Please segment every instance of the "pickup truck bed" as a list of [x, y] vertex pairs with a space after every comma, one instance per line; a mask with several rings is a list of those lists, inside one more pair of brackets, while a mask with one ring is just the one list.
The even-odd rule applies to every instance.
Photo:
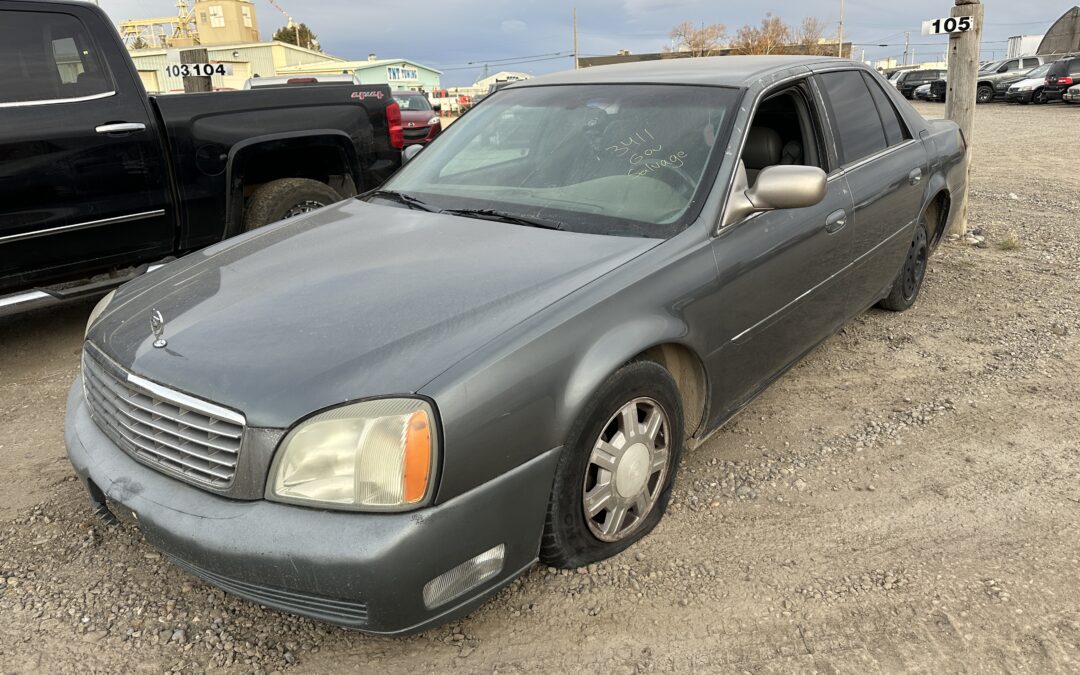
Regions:
[[0, 50], [14, 55], [0, 71], [0, 255], [0, 315], [99, 291], [128, 279], [164, 259], [175, 258], [241, 232], [375, 188], [399, 167], [403, 140], [399, 110], [387, 86], [340, 84], [147, 97], [133, 64], [108, 16], [90, 3], [0, 0]]

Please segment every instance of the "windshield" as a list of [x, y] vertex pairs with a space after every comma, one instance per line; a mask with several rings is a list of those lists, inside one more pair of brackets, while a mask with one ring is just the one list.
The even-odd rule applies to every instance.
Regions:
[[1047, 63], [1032, 69], [1026, 73], [1025, 72], [1025, 77], [1030, 78], [1037, 78], [1045, 76], [1048, 72], [1052, 64], [1051, 63]]
[[558, 228], [581, 232], [665, 238], [677, 233], [697, 214], [726, 143], [730, 120], [740, 90], [720, 87], [628, 84], [624, 85], [575, 85], [510, 88], [499, 92], [461, 118], [412, 161], [404, 166], [383, 188], [421, 199], [427, 208], [440, 211], [482, 210], [545, 221]]
[[989, 73], [997, 71], [1007, 60], [1000, 60], [998, 61], [994, 61], [985, 65], [981, 68], [979, 72], [984, 73]]
[[398, 103], [401, 110], [406, 111], [431, 111], [432, 107], [427, 98], [421, 94], [405, 94], [395, 93], [392, 98]]

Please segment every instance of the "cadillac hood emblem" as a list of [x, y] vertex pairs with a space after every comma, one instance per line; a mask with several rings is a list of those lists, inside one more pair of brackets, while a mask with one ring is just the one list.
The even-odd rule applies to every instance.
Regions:
[[167, 341], [164, 337], [165, 320], [159, 310], [154, 309], [151, 314], [150, 323], [151, 329], [155, 339], [153, 346], [155, 348], [163, 348], [167, 345]]

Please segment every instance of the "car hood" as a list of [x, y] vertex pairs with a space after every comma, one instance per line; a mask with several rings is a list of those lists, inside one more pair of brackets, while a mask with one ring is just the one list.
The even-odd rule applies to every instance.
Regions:
[[1009, 83], [1010, 87], [1035, 86], [1045, 83], [1045, 78], [1020, 78], [1022, 79], [1015, 80]]
[[[121, 288], [88, 337], [122, 366], [150, 380], [243, 412], [252, 426], [285, 427], [315, 410], [358, 398], [415, 392], [458, 361], [518, 323], [658, 244], [659, 240], [563, 232], [351, 201], [233, 239], [192, 255]], [[150, 318], [155, 310], [163, 315], [165, 348], [154, 348]]]
[[432, 110], [413, 110], [411, 111], [401, 110], [402, 121], [407, 124], [411, 122], [417, 126], [427, 126], [427, 122], [438, 115]]

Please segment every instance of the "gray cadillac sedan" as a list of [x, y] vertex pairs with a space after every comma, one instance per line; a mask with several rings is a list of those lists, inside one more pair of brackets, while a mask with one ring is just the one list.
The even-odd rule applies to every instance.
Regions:
[[664, 514], [683, 449], [698, 445], [847, 320], [875, 305], [901, 311], [915, 303], [930, 253], [953, 218], [966, 178], [966, 144], [953, 122], [925, 120], [875, 73], [854, 62], [818, 57], [718, 57], [601, 67], [533, 79], [501, 90], [461, 118], [378, 191], [234, 238], [180, 260], [122, 287], [96, 307], [87, 325], [81, 376], [71, 389], [65, 430], [69, 457], [102, 518], [134, 514], [147, 540], [184, 569], [227, 591], [271, 607], [374, 633], [414, 632], [467, 612], [536, 562], [571, 568], [612, 556], [649, 533]]

